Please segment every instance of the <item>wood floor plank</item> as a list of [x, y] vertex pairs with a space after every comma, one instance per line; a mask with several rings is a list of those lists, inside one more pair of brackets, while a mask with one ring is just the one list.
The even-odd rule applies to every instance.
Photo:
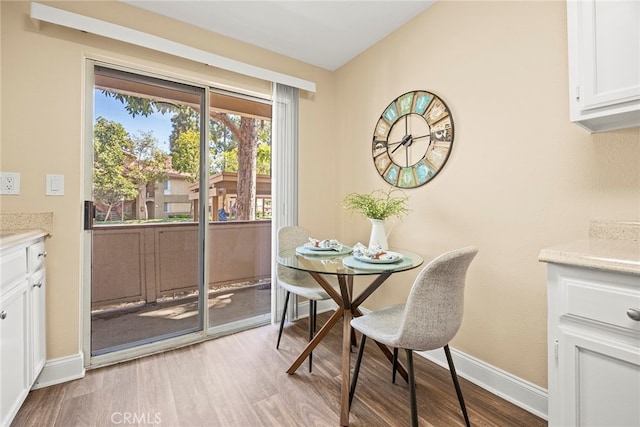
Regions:
[[12, 425], [25, 425], [27, 420], [31, 420], [37, 425], [46, 425], [47, 421], [57, 419], [60, 411], [62, 401], [68, 388], [64, 385], [55, 385], [46, 388], [35, 390], [29, 393], [28, 397], [30, 404], [22, 407], [16, 416]]
[[[124, 363], [87, 371], [85, 378], [31, 392], [11, 426], [17, 427], [137, 425], [141, 426], [178, 427], [209, 426], [216, 427], [305, 426], [322, 427], [339, 425], [340, 413], [341, 355], [342, 331], [341, 323], [333, 328], [313, 353], [313, 371], [309, 373], [307, 361], [292, 376], [285, 372], [304, 348], [308, 339], [307, 324], [305, 320], [286, 324], [279, 350], [275, 349], [278, 327], [265, 326]], [[350, 425], [354, 427], [410, 426], [409, 392], [407, 383], [399, 376], [392, 385], [390, 364], [373, 342], [368, 341], [350, 414]], [[420, 426], [444, 427], [463, 426], [464, 422], [449, 371], [420, 357], [414, 357]], [[472, 426], [503, 427], [542, 427], [548, 425], [545, 421], [461, 378], [461, 385]], [[329, 313], [319, 315], [319, 324], [329, 318]], [[356, 358], [355, 349], [351, 361], [353, 367]]]
[[[176, 407], [176, 402], [172, 390], [170, 375], [168, 353], [158, 355], [157, 359], [149, 358], [141, 358], [136, 361], [136, 382], [146, 385], [137, 389], [138, 414], [144, 414], [149, 421], [154, 421], [155, 424], [174, 425], [179, 425], [180, 421]], [[154, 378], [154, 381], [149, 381], [148, 378]]]

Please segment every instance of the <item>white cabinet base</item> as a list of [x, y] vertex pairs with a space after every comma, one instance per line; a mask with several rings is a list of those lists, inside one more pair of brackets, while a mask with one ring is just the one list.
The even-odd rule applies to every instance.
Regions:
[[27, 331], [28, 327], [28, 294], [27, 283], [24, 279], [20, 284], [0, 297], [0, 325], [0, 417], [0, 426], [8, 426], [20, 407], [27, 395], [29, 390], [27, 365], [28, 351]]
[[561, 328], [559, 336], [559, 372], [564, 372], [560, 377], [560, 391], [566, 404], [560, 404], [562, 425], [589, 426], [640, 426], [640, 360], [638, 360], [638, 349], [623, 345], [613, 341], [606, 341], [599, 335], [585, 335], [573, 330]]
[[46, 363], [46, 318], [45, 314], [46, 296], [46, 271], [44, 265], [46, 255], [43, 238], [29, 239], [4, 248], [0, 253], [1, 280], [0, 285], [0, 427], [9, 426]]
[[548, 332], [549, 426], [640, 426], [640, 337], [640, 322], [632, 320], [627, 314], [628, 308], [640, 308], [640, 276], [582, 268], [548, 264]]

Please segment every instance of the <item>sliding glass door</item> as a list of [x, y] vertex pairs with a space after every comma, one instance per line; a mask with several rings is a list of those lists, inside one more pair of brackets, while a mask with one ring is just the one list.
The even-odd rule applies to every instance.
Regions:
[[92, 187], [93, 201], [91, 292], [91, 352], [93, 356], [151, 343], [202, 330], [203, 251], [199, 246], [199, 236], [204, 235], [205, 221], [199, 221], [192, 201], [199, 192], [198, 184], [201, 157], [202, 111], [206, 111], [205, 89], [180, 83], [102, 66], [95, 66]]
[[267, 100], [197, 86], [96, 64], [93, 68], [93, 132], [91, 144], [91, 203], [87, 203], [85, 217], [90, 235], [90, 355], [99, 359], [121, 352], [133, 355], [142, 346], [154, 352], [155, 346], [189, 335], [195, 341], [207, 336], [219, 335], [269, 322], [271, 302], [270, 264], [271, 250], [271, 103]]
[[270, 322], [271, 294], [270, 266], [271, 252], [271, 103], [266, 100], [211, 89], [210, 97], [210, 111], [212, 167], [209, 182], [209, 193], [212, 218], [209, 228], [209, 273], [208, 324], [212, 335]]

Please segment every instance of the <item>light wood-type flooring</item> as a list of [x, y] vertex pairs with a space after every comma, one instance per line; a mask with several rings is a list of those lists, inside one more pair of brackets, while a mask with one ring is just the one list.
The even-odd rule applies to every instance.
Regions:
[[[341, 327], [335, 327], [313, 353], [313, 372], [309, 374], [307, 362], [293, 376], [284, 372], [303, 348], [307, 339], [307, 320], [287, 324], [279, 350], [275, 349], [278, 328], [269, 325], [201, 343], [128, 362], [88, 371], [83, 379], [32, 391], [11, 426], [123, 426], [134, 425], [170, 427], [213, 426], [245, 427], [256, 426], [338, 426], [339, 416]], [[410, 426], [410, 416], [407, 385], [400, 376], [392, 385], [390, 365], [376, 346], [368, 340], [362, 364], [356, 396], [351, 407], [350, 421], [352, 426]], [[448, 371], [416, 355], [414, 359], [416, 373], [418, 409], [421, 426], [449, 427], [465, 425]], [[472, 426], [536, 427], [548, 425], [545, 421], [461, 378], [461, 383]], [[326, 313], [319, 316], [319, 324], [328, 318]], [[358, 351], [354, 348], [352, 366]]]

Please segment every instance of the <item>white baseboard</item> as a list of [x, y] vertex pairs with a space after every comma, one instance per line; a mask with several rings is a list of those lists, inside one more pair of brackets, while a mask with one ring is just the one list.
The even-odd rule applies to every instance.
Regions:
[[83, 353], [81, 352], [77, 354], [56, 359], [47, 360], [43, 369], [33, 385], [32, 389], [37, 389], [65, 382], [85, 377], [84, 358]]
[[[337, 306], [333, 300], [328, 299], [329, 300], [323, 300], [317, 301], [317, 315], [324, 312], [336, 310]], [[309, 316], [309, 301], [305, 301], [298, 304], [297, 313], [297, 319], [301, 319]]]
[[[454, 349], [450, 348], [456, 371], [459, 376], [468, 380], [488, 391], [541, 418], [548, 420], [548, 395], [547, 390], [535, 385], [473, 357]], [[447, 369], [448, 365], [444, 349], [439, 349], [415, 353]]]
[[[337, 308], [337, 304], [332, 300], [328, 299], [328, 300], [317, 301], [317, 313], [321, 313], [334, 310]], [[307, 302], [306, 313], [308, 317], [308, 304]]]

